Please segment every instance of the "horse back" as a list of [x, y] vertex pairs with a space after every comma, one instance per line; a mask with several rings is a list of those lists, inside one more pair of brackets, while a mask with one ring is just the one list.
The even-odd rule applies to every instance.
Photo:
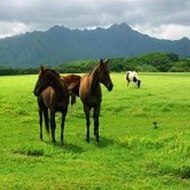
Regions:
[[139, 79], [138, 74], [136, 71], [127, 71], [126, 74], [126, 80], [135, 82]]
[[61, 80], [66, 83], [67, 87], [69, 91], [69, 93], [73, 94], [73, 93], [78, 96], [79, 96], [79, 88], [81, 76], [73, 74], [72, 74], [65, 76], [61, 76]]
[[69, 85], [73, 83], [73, 82], [80, 81], [81, 77], [81, 76], [73, 74], [69, 74], [71, 75], [63, 76], [61, 78], [65, 79], [65, 80], [68, 86]]

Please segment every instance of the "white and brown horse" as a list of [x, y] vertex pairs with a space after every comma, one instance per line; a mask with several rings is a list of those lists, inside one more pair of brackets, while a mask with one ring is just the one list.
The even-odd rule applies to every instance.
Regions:
[[127, 82], [127, 86], [129, 86], [130, 82], [134, 82], [138, 88], [139, 88], [141, 84], [141, 80], [140, 80], [137, 72], [135, 71], [127, 71], [126, 74], [125, 78]]

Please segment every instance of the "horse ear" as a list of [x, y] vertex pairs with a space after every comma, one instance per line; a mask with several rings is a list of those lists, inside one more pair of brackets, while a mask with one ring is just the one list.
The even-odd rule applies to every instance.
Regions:
[[45, 67], [44, 65], [40, 65], [40, 70], [43, 71]]

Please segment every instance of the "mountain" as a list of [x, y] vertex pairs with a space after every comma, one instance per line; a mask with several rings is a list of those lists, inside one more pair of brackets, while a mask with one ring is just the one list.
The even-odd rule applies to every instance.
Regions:
[[101, 57], [105, 58], [116, 57], [129, 57], [136, 56], [152, 52], [158, 52], [175, 53], [182, 57], [190, 56], [190, 40], [186, 38], [174, 41], [168, 40], [161, 40], [154, 38], [152, 38], [147, 35], [142, 34], [134, 30], [125, 23], [123, 23], [118, 25], [116, 24], [106, 29], [102, 28], [98, 28], [94, 30], [71, 30], [62, 26], [56, 26], [44, 32], [40, 32], [36, 31], [34, 32], [2, 39], [0, 39], [0, 66], [19, 67], [36, 67], [42, 64], [51, 65], [55, 65], [79, 59], [98, 59]]

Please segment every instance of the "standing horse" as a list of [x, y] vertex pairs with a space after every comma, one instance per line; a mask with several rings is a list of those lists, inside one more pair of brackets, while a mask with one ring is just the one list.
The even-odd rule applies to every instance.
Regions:
[[98, 65], [94, 68], [92, 72], [86, 75], [82, 78], [80, 82], [79, 93], [80, 98], [83, 104], [83, 108], [86, 116], [86, 124], [87, 130], [86, 134], [87, 142], [90, 142], [90, 111], [93, 107], [94, 130], [94, 134], [96, 137], [96, 141], [99, 142], [99, 118], [101, 103], [102, 99], [102, 95], [100, 83], [104, 84], [109, 92], [110, 91], [111, 91], [113, 87], [113, 84], [110, 77], [108, 67], [108, 61], [105, 62], [101, 59]]
[[139, 88], [141, 84], [141, 80], [139, 79], [138, 74], [136, 71], [127, 71], [126, 73], [126, 77], [125, 77], [127, 81], [127, 85], [128, 87], [131, 81], [135, 83], [137, 86]]
[[63, 144], [64, 131], [64, 127], [65, 119], [67, 113], [69, 101], [69, 93], [68, 91], [66, 82], [60, 78], [59, 74], [53, 70], [49, 69], [45, 69], [44, 67], [41, 67], [39, 75], [39, 78], [36, 84], [34, 89], [34, 93], [38, 98], [39, 111], [40, 121], [40, 137], [42, 141], [42, 114], [44, 114], [45, 121], [46, 127], [47, 132], [49, 132], [49, 122], [48, 111], [50, 111], [50, 120], [51, 134], [53, 143], [55, 143], [55, 128], [56, 130], [55, 115], [57, 111], [58, 111], [62, 113], [61, 129], [61, 143]]
[[79, 88], [81, 76], [73, 74], [72, 74], [65, 76], [61, 76], [61, 79], [65, 81], [66, 81], [67, 87], [69, 91], [69, 94], [71, 98], [70, 97], [71, 106], [76, 103], [76, 96], [79, 96]]

